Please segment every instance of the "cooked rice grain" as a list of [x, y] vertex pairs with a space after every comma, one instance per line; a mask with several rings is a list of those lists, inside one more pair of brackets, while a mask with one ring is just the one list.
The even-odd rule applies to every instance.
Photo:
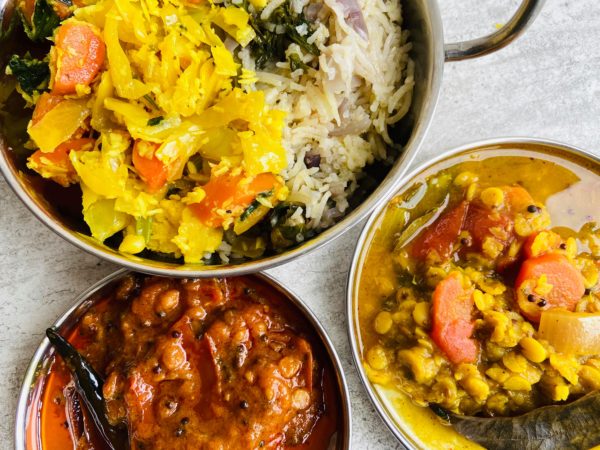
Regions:
[[[287, 112], [287, 126], [284, 132], [284, 145], [288, 154], [288, 169], [282, 174], [290, 189], [289, 201], [304, 203], [308, 228], [322, 229], [333, 225], [349, 208], [349, 198], [356, 189], [365, 165], [388, 158], [389, 147], [394, 145], [387, 128], [398, 122], [409, 111], [414, 83], [414, 64], [409, 55], [412, 45], [409, 41], [409, 33], [401, 29], [401, 8], [398, 0], [358, 0], [368, 27], [368, 42], [361, 38], [344, 20], [342, 6], [335, 0], [325, 0], [315, 30], [307, 42], [317, 44], [320, 51], [318, 70], [310, 69], [291, 72], [287, 63], [277, 64], [278, 73], [257, 72], [257, 88], [265, 91], [267, 101], [272, 107]], [[307, 65], [317, 57], [303, 52], [297, 44], [291, 44], [286, 54], [296, 54]], [[320, 167], [307, 169], [303, 159], [308, 152], [321, 155]], [[249, 51], [243, 49], [239, 55], [245, 69], [253, 70], [256, 66]], [[280, 2], [273, 0], [263, 11], [260, 17], [268, 17]], [[297, 11], [310, 7], [310, 2], [294, 0], [291, 7]]]

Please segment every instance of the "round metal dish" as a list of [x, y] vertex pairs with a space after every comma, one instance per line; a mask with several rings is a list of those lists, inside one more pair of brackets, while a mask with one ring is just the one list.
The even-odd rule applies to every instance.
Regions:
[[358, 240], [347, 282], [347, 300], [346, 308], [349, 337], [353, 358], [361, 380], [373, 405], [384, 422], [390, 430], [403, 445], [410, 449], [421, 450], [407, 425], [400, 423], [401, 418], [399, 414], [390, 411], [390, 405], [376, 390], [368, 378], [363, 366], [361, 343], [359, 332], [358, 316], [356, 312], [358, 305], [358, 289], [363, 262], [369, 249], [369, 245], [380, 219], [390, 200], [411, 186], [419, 177], [433, 174], [464, 159], [467, 155], [474, 159], [482, 159], [491, 152], [505, 149], [522, 150], [529, 150], [545, 153], [554, 160], [563, 160], [568, 161], [572, 164], [577, 164], [577, 160], [587, 162], [596, 167], [600, 167], [600, 157], [584, 150], [554, 141], [523, 137], [516, 137], [485, 140], [465, 145], [443, 152], [437, 157], [422, 164], [403, 177], [397, 188], [386, 195], [378, 205], [364, 227]]
[[[168, 276], [227, 276], [258, 272], [286, 262], [317, 248], [339, 236], [363, 219], [375, 206], [380, 199], [393, 190], [397, 182], [406, 171], [419, 148], [432, 119], [439, 93], [442, 78], [444, 61], [455, 61], [483, 55], [499, 49], [511, 42], [532, 22], [543, 5], [544, 0], [524, 0], [512, 19], [501, 29], [489, 36], [469, 41], [444, 45], [442, 24], [436, 0], [402, 0], [403, 27], [410, 30], [413, 47], [412, 57], [415, 62], [415, 85], [412, 104], [409, 112], [399, 125], [403, 135], [404, 150], [377, 188], [340, 222], [311, 239], [282, 253], [256, 260], [225, 265], [178, 264], [123, 254], [85, 235], [82, 226], [67, 217], [46, 198], [39, 179], [17, 162], [4, 137], [0, 133], [0, 170], [17, 195], [38, 219], [69, 242], [92, 254], [133, 270]], [[0, 17], [14, 5], [16, 0], [0, 0]], [[0, 49], [0, 60], [5, 56]]]
[[[15, 428], [15, 450], [26, 450], [41, 449], [41, 446], [32, 447], [31, 443], [39, 439], [37, 433], [37, 427], [32, 427], [32, 422], [37, 420], [38, 403], [43, 392], [46, 376], [54, 358], [54, 352], [47, 338], [44, 338], [35, 352], [25, 373], [17, 404]], [[351, 428], [351, 406], [347, 383], [341, 363], [333, 345], [326, 332], [314, 314], [302, 301], [298, 296], [283, 286], [274, 278], [265, 274], [257, 274], [253, 276], [269, 285], [292, 303], [299, 315], [305, 318], [315, 336], [315, 340], [322, 345], [323, 355], [328, 358], [332, 366], [340, 402], [338, 406], [341, 424], [336, 436], [335, 450], [346, 450], [350, 448]], [[88, 309], [114, 287], [121, 279], [131, 272], [123, 268], [96, 283], [77, 297], [72, 305], [53, 325], [64, 335], [73, 329]]]

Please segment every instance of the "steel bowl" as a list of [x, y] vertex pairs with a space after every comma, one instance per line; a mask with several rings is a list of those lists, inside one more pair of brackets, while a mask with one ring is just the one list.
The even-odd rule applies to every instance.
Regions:
[[[404, 150], [378, 187], [340, 222], [311, 239], [280, 254], [237, 264], [223, 265], [177, 264], [120, 253], [86, 235], [82, 220], [73, 218], [73, 211], [68, 211], [65, 205], [57, 205], [49, 200], [50, 196], [62, 196], [67, 195], [57, 187], [44, 182], [25, 167], [21, 158], [17, 158], [8, 146], [7, 139], [0, 134], [0, 168], [10, 186], [35, 216], [51, 229], [69, 242], [92, 254], [133, 270], [168, 276], [229, 276], [261, 271], [281, 264], [322, 246], [345, 232], [371, 212], [379, 200], [392, 190], [405, 172], [419, 148], [432, 119], [439, 94], [443, 71], [444, 61], [456, 61], [480, 56], [494, 51], [510, 43], [533, 21], [545, 0], [524, 0], [512, 19], [502, 28], [491, 35], [474, 40], [444, 45], [442, 24], [436, 0], [402, 0], [403, 9], [403, 27], [410, 30], [413, 44], [412, 58], [415, 62], [415, 86], [412, 104], [409, 112], [399, 125], [403, 135]], [[0, 0], [0, 14], [9, 10], [16, 0]], [[0, 61], [5, 57], [0, 49]], [[80, 215], [80, 211], [76, 211], [75, 216]], [[5, 43], [0, 48], [6, 49]]]
[[413, 186], [415, 182], [423, 180], [443, 169], [465, 160], [481, 160], [504, 151], [513, 150], [512, 156], [543, 154], [545, 158], [554, 162], [593, 167], [600, 173], [600, 156], [575, 147], [554, 141], [523, 137], [484, 140], [442, 152], [439, 156], [420, 165], [404, 176], [398, 186], [384, 197], [366, 223], [357, 242], [347, 283], [346, 311], [349, 337], [352, 355], [362, 383], [374, 407], [388, 428], [403, 445], [412, 450], [423, 450], [427, 448], [420, 444], [408, 425], [404, 424], [401, 415], [393, 410], [389, 397], [379, 393], [369, 380], [364, 369], [357, 309], [360, 303], [359, 294], [359, 286], [361, 271], [374, 234], [377, 229], [389, 203], [393, 198]]
[[[39, 441], [39, 430], [38, 413], [47, 375], [54, 359], [54, 352], [47, 338], [44, 338], [35, 352], [25, 373], [17, 404], [15, 428], [15, 450], [30, 450], [41, 449], [41, 444], [35, 446]], [[349, 450], [352, 427], [351, 420], [351, 406], [348, 388], [342, 365], [334, 347], [325, 330], [313, 313], [298, 296], [278, 282], [275, 278], [265, 274], [257, 274], [251, 276], [266, 283], [289, 301], [300, 317], [305, 319], [314, 340], [320, 344], [323, 356], [328, 359], [332, 367], [337, 389], [340, 428], [335, 436], [335, 443], [330, 446], [333, 450]], [[62, 335], [68, 335], [91, 306], [109, 292], [126, 276], [131, 272], [125, 269], [121, 269], [104, 278], [86, 290], [77, 297], [72, 306], [53, 324]]]

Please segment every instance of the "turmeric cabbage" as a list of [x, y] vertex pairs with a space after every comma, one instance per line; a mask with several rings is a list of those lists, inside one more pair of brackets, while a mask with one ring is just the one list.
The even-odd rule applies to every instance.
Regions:
[[36, 123], [28, 128], [28, 134], [42, 152], [50, 152], [55, 151], [56, 147], [70, 138], [82, 124], [91, 112], [87, 104], [89, 99], [83, 98], [82, 99], [62, 101], [47, 113]]
[[[121, 251], [132, 254], [147, 250], [167, 254], [190, 263], [202, 263], [221, 247], [226, 229], [235, 235], [248, 234], [235, 239], [242, 255], [259, 256], [266, 249], [265, 239], [252, 234], [253, 227], [263, 220], [289, 194], [279, 174], [289, 165], [282, 141], [285, 113], [267, 107], [264, 92], [255, 90], [255, 72], [244, 69], [226, 41], [233, 39], [242, 47], [249, 45], [256, 36], [250, 13], [241, 7], [173, 0], [164, 3], [154, 0], [98, 0], [72, 9], [78, 23], [88, 24], [95, 30], [96, 42], [81, 43], [95, 47], [75, 62], [69, 74], [76, 82], [73, 94], [54, 96], [44, 105], [36, 105], [35, 119], [27, 129], [33, 144], [42, 152], [50, 152], [69, 139], [87, 138], [92, 144], [83, 148], [69, 150], [65, 163], [73, 174], [69, 177], [43, 168], [30, 159], [29, 167], [62, 184], [79, 183], [82, 190], [82, 214], [93, 238], [103, 241], [122, 231]], [[50, 54], [50, 87], [57, 71], [54, 54], [78, 55], [80, 47], [58, 48], [58, 40]], [[85, 63], [90, 56], [99, 71], [90, 77]], [[253, 2], [256, 12], [268, 2]], [[202, 187], [212, 180], [210, 195]], [[227, 185], [227, 179], [238, 181]]]

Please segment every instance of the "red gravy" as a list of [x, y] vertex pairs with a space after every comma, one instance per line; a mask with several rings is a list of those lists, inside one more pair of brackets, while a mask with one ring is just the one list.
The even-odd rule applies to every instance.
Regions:
[[[340, 401], [332, 366], [312, 328], [286, 298], [267, 284], [252, 277], [186, 280], [130, 275], [122, 280], [114, 290], [85, 314], [69, 339], [105, 379], [103, 390], [109, 421], [128, 427], [131, 449], [327, 449], [342, 423], [336, 407]], [[40, 402], [38, 439], [44, 450], [89, 449], [105, 449], [88, 415], [78, 404], [69, 372], [58, 357], [46, 378]]]

